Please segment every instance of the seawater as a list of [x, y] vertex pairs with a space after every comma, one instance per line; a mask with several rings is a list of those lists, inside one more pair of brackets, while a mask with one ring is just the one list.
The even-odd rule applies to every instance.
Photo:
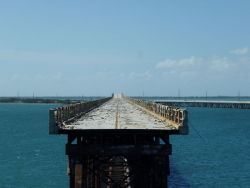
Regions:
[[56, 106], [53, 105], [34, 104], [0, 104], [0, 151], [0, 188], [55, 188], [59, 187], [63, 188], [67, 188], [68, 182], [66, 174], [66, 168], [67, 166], [65, 153], [64, 149], [65, 149], [66, 136], [54, 136], [48, 135], [48, 109]]
[[[186, 136], [179, 135], [171, 136], [171, 142], [173, 146], [173, 152], [170, 158], [171, 175], [169, 178], [169, 188], [187, 188], [191, 187], [204, 188], [227, 188], [250, 187], [250, 123], [249, 119], [250, 115], [250, 110], [230, 109], [189, 108], [189, 118], [190, 134]], [[68, 188], [68, 178], [66, 174], [67, 162], [67, 157], [65, 151], [66, 136], [62, 135], [48, 135], [48, 109], [58, 106], [43, 104], [0, 104], [0, 188]]]
[[173, 145], [173, 151], [170, 162], [171, 170], [171, 175], [169, 178], [171, 188], [187, 187], [204, 188], [245, 188], [250, 187], [250, 110], [209, 108], [188, 108], [189, 116], [189, 120], [190, 134], [186, 136], [179, 135], [171, 136], [171, 142]]

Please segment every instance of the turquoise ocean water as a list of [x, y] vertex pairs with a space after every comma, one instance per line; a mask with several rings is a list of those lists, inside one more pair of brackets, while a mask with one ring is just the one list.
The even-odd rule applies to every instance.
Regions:
[[[187, 188], [192, 187], [203, 188], [211, 188], [215, 187], [222, 188], [250, 187], [250, 110], [228, 109], [216, 109], [188, 108], [189, 116], [190, 134], [186, 136], [177, 135], [170, 138], [173, 145], [173, 152], [170, 158], [171, 174], [169, 181], [170, 188]], [[68, 188], [68, 178], [66, 174], [67, 162], [65, 151], [66, 136], [60, 135], [48, 135], [48, 109], [57, 106], [42, 104], [0, 104], [0, 175], [0, 188]]]

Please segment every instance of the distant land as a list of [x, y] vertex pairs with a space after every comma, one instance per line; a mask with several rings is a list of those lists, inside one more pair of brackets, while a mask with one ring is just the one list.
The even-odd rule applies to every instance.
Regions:
[[[34, 103], [55, 104], [72, 104], [87, 101], [100, 99], [105, 97], [107, 96], [90, 96], [86, 97], [76, 96], [66, 96], [64, 97], [0, 97], [0, 103]], [[155, 96], [130, 96], [130, 97], [138, 99], [147, 100], [219, 100], [223, 100], [230, 101], [228, 100], [237, 101], [250, 101], [250, 96], [210, 96], [208, 97], [202, 96]]]
[[23, 98], [7, 97], [3, 97], [5, 98], [0, 98], [0, 103], [36, 103], [53, 104], [71, 104], [79, 102], [80, 101], [72, 100], [66, 100], [50, 99], [34, 98]]
[[87, 101], [100, 99], [105, 97], [96, 97], [92, 96], [94, 97], [0, 97], [0, 103], [36, 103], [53, 104], [72, 104]]

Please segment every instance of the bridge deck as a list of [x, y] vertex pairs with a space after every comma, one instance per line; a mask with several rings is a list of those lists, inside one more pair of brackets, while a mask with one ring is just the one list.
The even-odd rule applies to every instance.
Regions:
[[66, 124], [63, 129], [66, 130], [73, 130], [75, 129], [80, 130], [84, 130], [89, 129], [87, 130], [100, 129], [140, 129], [163, 130], [176, 130], [176, 128], [168, 123], [161, 120], [146, 112], [135, 105], [130, 103], [124, 98], [120, 96], [115, 96], [110, 100], [102, 105], [85, 114], [76, 121]]

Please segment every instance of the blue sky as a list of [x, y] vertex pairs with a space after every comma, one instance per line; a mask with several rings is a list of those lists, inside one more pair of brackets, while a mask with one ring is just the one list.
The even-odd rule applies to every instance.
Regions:
[[10, 1], [0, 1], [0, 96], [14, 96], [18, 94], [22, 96], [31, 96], [34, 92], [36, 96], [99, 95], [109, 95], [113, 92], [122, 92], [128, 95], [157, 95], [164, 95], [168, 96], [177, 95], [179, 89], [182, 96], [204, 96], [207, 90], [208, 95], [239, 95], [250, 95], [250, 1], [238, 0], [210, 0], [206, 1], [194, 0], [187, 1], [183, 0], [169, 1], [165, 0], [149, 1], [130, 0], [84, 1], [45, 0], [41, 1]]

